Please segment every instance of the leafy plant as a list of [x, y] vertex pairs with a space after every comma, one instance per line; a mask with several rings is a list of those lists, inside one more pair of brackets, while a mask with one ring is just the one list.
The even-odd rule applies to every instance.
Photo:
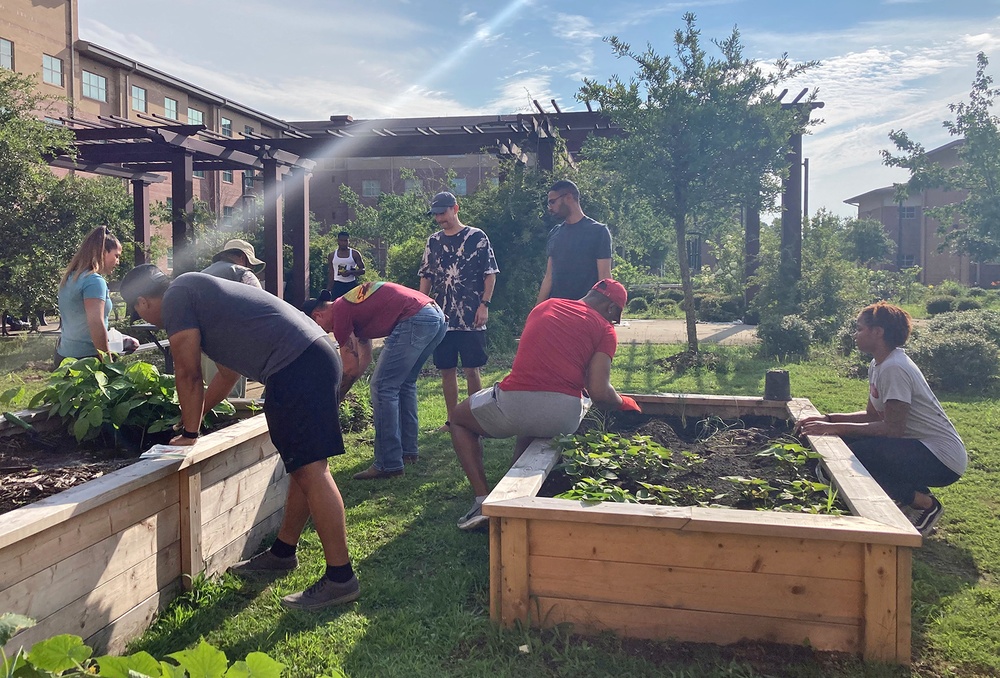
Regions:
[[[135, 362], [126, 366], [97, 358], [85, 358], [77, 360], [67, 359], [50, 377], [46, 387], [31, 399], [29, 407], [49, 406], [49, 416], [67, 417], [69, 430], [78, 441], [92, 440], [108, 427], [115, 431], [130, 429], [138, 434], [138, 445], [141, 447], [146, 435], [168, 430], [180, 421], [180, 412], [173, 375], [161, 375], [154, 365], [144, 362]], [[206, 425], [222, 415], [232, 415], [236, 411], [231, 404], [225, 401], [206, 415]]]
[[79, 636], [63, 634], [35, 643], [27, 653], [21, 647], [13, 657], [7, 657], [1, 649], [16, 633], [34, 625], [33, 620], [19, 615], [1, 614], [0, 619], [0, 678], [38, 678], [100, 676], [112, 678], [278, 678], [284, 674], [285, 665], [262, 652], [250, 652], [245, 660], [237, 661], [230, 665], [226, 654], [203, 640], [194, 648], [183, 650], [167, 655], [174, 662], [158, 661], [145, 651], [123, 657], [107, 655], [93, 658], [93, 651]]

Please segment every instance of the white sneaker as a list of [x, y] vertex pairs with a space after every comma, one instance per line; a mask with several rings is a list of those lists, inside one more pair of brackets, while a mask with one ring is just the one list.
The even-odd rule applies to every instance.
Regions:
[[460, 530], [467, 531], [473, 530], [482, 525], [488, 523], [488, 517], [482, 514], [482, 501], [476, 500], [469, 511], [458, 521], [457, 525]]

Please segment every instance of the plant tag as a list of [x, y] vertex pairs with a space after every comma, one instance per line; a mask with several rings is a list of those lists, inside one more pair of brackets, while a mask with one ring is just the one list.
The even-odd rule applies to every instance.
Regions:
[[190, 450], [192, 446], [175, 446], [160, 444], [152, 446], [145, 452], [140, 455], [140, 459], [161, 458], [185, 458]]

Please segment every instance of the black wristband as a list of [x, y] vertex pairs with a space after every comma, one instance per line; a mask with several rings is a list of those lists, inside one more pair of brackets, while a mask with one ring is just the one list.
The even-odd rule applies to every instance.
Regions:
[[182, 428], [180, 435], [185, 438], [190, 439], [196, 439], [200, 437], [200, 432], [196, 431], [192, 432]]
[[484, 306], [488, 308], [490, 307], [490, 303], [492, 303], [488, 300], [482, 300], [481, 303]]

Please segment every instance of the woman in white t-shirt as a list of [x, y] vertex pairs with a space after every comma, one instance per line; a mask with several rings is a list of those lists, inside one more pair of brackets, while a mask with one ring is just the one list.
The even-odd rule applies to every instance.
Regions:
[[910, 316], [904, 309], [879, 301], [863, 309], [857, 318], [855, 339], [858, 349], [873, 356], [869, 371], [869, 398], [866, 410], [850, 413], [832, 413], [819, 417], [809, 417], [798, 422], [798, 431], [807, 435], [838, 435], [844, 438], [854, 454], [889, 496], [898, 503], [922, 535], [930, 534], [943, 512], [943, 506], [928, 488], [948, 486], [958, 480], [967, 467], [967, 453], [963, 442], [932, 392], [920, 370], [901, 348], [909, 337], [911, 326]]

